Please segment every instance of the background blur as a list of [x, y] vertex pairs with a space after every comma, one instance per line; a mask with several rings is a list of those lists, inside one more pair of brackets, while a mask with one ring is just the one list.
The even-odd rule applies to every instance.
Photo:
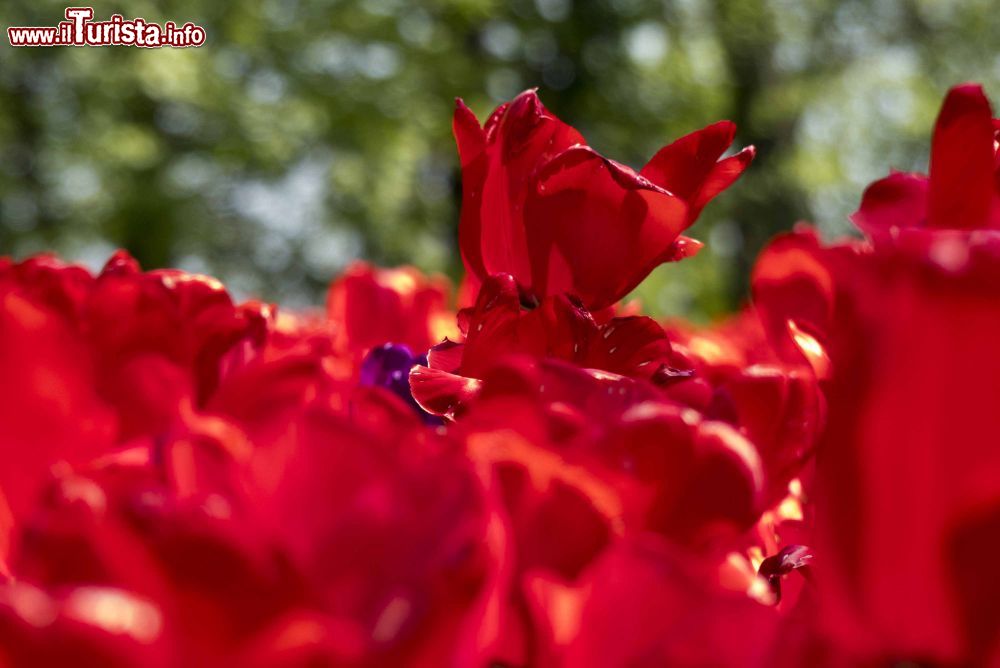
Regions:
[[[723, 117], [739, 123], [737, 145], [756, 144], [759, 158], [740, 182], [710, 206], [690, 234], [709, 243], [700, 257], [658, 269], [639, 291], [651, 311], [712, 319], [744, 299], [747, 270], [764, 240], [800, 219], [815, 220], [829, 237], [843, 234], [865, 184], [894, 168], [924, 170], [934, 116], [948, 85], [977, 79], [1000, 101], [1000, 14], [994, 0], [890, 0], [842, 2], [819, 0], [350, 0], [178, 0], [169, 2], [94, 2], [95, 18], [104, 21], [113, 13], [155, 21], [195, 22], [207, 28], [208, 42], [199, 49], [77, 48], [11, 48], [3, 35], [0, 64], [0, 253], [21, 256], [48, 249], [99, 268], [114, 247], [125, 246], [147, 267], [170, 265], [218, 275], [240, 296], [254, 295], [297, 305], [320, 303], [327, 283], [347, 261], [360, 256], [384, 264], [408, 263], [458, 276], [460, 265], [456, 242], [460, 182], [450, 125], [454, 96], [462, 96], [482, 120], [497, 103], [535, 85], [548, 108], [578, 128], [603, 154], [638, 168], [667, 141]], [[3, 0], [1, 25], [54, 25], [62, 19], [65, 1]]]

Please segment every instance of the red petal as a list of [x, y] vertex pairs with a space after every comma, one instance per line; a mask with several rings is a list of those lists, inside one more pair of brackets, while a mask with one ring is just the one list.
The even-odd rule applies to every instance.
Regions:
[[522, 340], [519, 324], [521, 312], [519, 292], [514, 277], [509, 274], [499, 274], [490, 277], [484, 282], [474, 306], [461, 312], [459, 316], [467, 332], [466, 342], [463, 348], [461, 370], [464, 375], [480, 377], [484, 368], [489, 366], [505, 354], [524, 349], [535, 354], [543, 354], [544, 341]]
[[486, 135], [475, 116], [461, 98], [456, 98], [456, 108], [454, 114], [452, 126], [460, 157], [460, 162], [463, 168], [478, 158], [485, 148]]
[[675, 256], [673, 245], [688, 224], [687, 207], [683, 201], [624, 166], [604, 158], [588, 147], [575, 147], [567, 150], [547, 164], [538, 175], [536, 187], [528, 196], [525, 212], [534, 289], [539, 296], [571, 293], [593, 312], [608, 306], [627, 294], [659, 264]]
[[754, 304], [771, 343], [782, 360], [791, 364], [807, 362], [819, 373], [829, 373], [825, 347], [826, 335], [830, 327], [835, 298], [835, 284], [831, 271], [822, 261], [818, 238], [813, 231], [799, 231], [776, 237], [761, 254], [754, 267], [751, 279]]
[[690, 215], [693, 219], [700, 213], [703, 207], [717, 195], [726, 189], [738, 179], [754, 159], [756, 151], [755, 147], [748, 146], [736, 154], [720, 161], [715, 165], [705, 179], [696, 198], [691, 202], [692, 210]]
[[[58, 461], [81, 463], [105, 451], [118, 435], [116, 415], [96, 390], [99, 376], [90, 351], [76, 330], [64, 316], [13, 291], [0, 290], [0, 364], [4, 377], [0, 390], [0, 442], [4, 450], [4, 461], [0, 471], [0, 487], [14, 519], [18, 521], [32, 504], [51, 467]], [[5, 522], [0, 517], [0, 531]]]
[[67, 665], [90, 666], [119, 666], [140, 665], [152, 668], [164, 668], [175, 662], [170, 640], [165, 639], [163, 611], [150, 602], [122, 589], [96, 585], [67, 588], [55, 595], [22, 582], [8, 584], [0, 589], [0, 635], [3, 639], [2, 666], [58, 666]]
[[705, 205], [737, 179], [753, 159], [754, 150], [751, 146], [737, 154], [718, 162], [719, 158], [731, 144], [735, 135], [736, 125], [729, 121], [720, 121], [683, 137], [663, 148], [649, 161], [640, 174], [688, 202], [690, 206], [690, 215], [693, 220]]
[[123, 249], [117, 249], [107, 261], [101, 271], [101, 276], [110, 275], [133, 275], [141, 273], [141, 269], [139, 264], [129, 252]]
[[575, 668], [605, 668], [611, 666], [767, 665], [767, 650], [774, 639], [778, 618], [773, 609], [756, 603], [743, 593], [725, 591], [707, 570], [678, 548], [647, 536], [637, 539], [626, 539], [609, 548], [575, 583], [560, 582], [551, 575], [536, 571], [526, 576], [526, 593], [541, 642], [541, 658], [537, 665], [571, 666]]
[[942, 107], [935, 129], [931, 154], [930, 173], [929, 223], [932, 227], [950, 229], [977, 229], [987, 227], [994, 190], [994, 132], [990, 105], [981, 87], [975, 84], [965, 84], [951, 89]]
[[705, 245], [701, 241], [688, 237], [682, 235], [673, 243], [671, 249], [664, 257], [664, 263], [677, 261], [697, 255]]
[[704, 179], [711, 171], [722, 154], [731, 144], [735, 136], [736, 126], [730, 121], [720, 121], [684, 136], [664, 147], [653, 157], [641, 171], [642, 175], [683, 198], [690, 199], [696, 195]]
[[662, 327], [653, 319], [643, 316], [633, 316], [622, 318], [614, 318], [601, 329], [600, 336], [594, 338], [586, 358], [582, 361], [583, 365], [623, 375], [648, 379], [656, 372], [662, 362], [668, 360], [671, 350], [670, 343]]
[[538, 412], [523, 401], [503, 404], [517, 420], [505, 428], [474, 430], [466, 437], [469, 456], [474, 462], [491, 465], [516, 537], [519, 569], [539, 567], [554, 571], [568, 578], [574, 577], [606, 547], [620, 526], [620, 504], [614, 491], [591, 470], [566, 460], [553, 450], [531, 440], [520, 432], [523, 425], [529, 432], [537, 431], [538, 425], [523, 424], [538, 420]]
[[788, 484], [800, 471], [805, 461], [812, 454], [824, 423], [825, 405], [815, 376], [807, 371], [757, 364], [739, 371], [721, 386], [735, 413], [735, 422], [754, 444], [762, 459], [767, 481], [764, 503], [768, 506], [779, 502], [787, 493]]
[[519, 354], [539, 358], [548, 356], [582, 363], [591, 341], [597, 334], [597, 327], [589, 313], [563, 296], [546, 298], [535, 309], [522, 309], [518, 287], [511, 275], [494, 275], [485, 282], [475, 306], [460, 313], [468, 332], [463, 352], [461, 374], [479, 378], [499, 360], [508, 355]]
[[460, 368], [464, 350], [464, 343], [454, 342], [446, 339], [446, 340], [430, 348], [428, 352], [428, 365], [430, 368], [444, 371], [451, 373], [457, 373]]
[[650, 527], [684, 543], [695, 545], [707, 544], [719, 537], [731, 537], [750, 526], [759, 516], [764, 480], [762, 464], [754, 446], [729, 425], [704, 419], [695, 411], [670, 404], [649, 402], [636, 405], [622, 416], [620, 423], [604, 447], [606, 456], [650, 486], [654, 493], [647, 520]]
[[460, 229], [460, 244], [461, 254], [468, 273], [476, 278], [487, 276], [482, 253], [482, 220], [481, 216], [482, 192], [485, 182], [488, 164], [485, 154], [485, 134], [474, 115], [461, 99], [456, 99], [456, 106], [452, 126], [458, 150], [462, 172], [463, 199]]
[[486, 123], [484, 151], [477, 151], [478, 141], [472, 134], [470, 115], [463, 105], [457, 110], [454, 124], [463, 164], [463, 200], [459, 234], [460, 245], [467, 270], [483, 279], [492, 274], [511, 273], [523, 287], [529, 287], [532, 282], [525, 237], [524, 202], [532, 175], [550, 159], [566, 148], [584, 141], [580, 134], [547, 111], [533, 91], [525, 91], [510, 103], [497, 109]]
[[442, 338], [437, 333], [439, 319], [452, 317], [446, 307], [449, 297], [449, 286], [442, 277], [426, 276], [412, 267], [405, 266], [391, 269], [380, 269], [363, 262], [356, 262], [351, 264], [339, 278], [331, 284], [327, 300], [327, 314], [334, 331], [335, 340], [340, 349], [355, 352], [364, 352], [373, 347], [389, 342], [404, 344], [418, 355]]
[[482, 384], [479, 380], [456, 375], [422, 366], [415, 366], [409, 373], [411, 391], [416, 402], [427, 412], [437, 416], [452, 417], [466, 408], [478, 395]]
[[853, 223], [870, 238], [886, 233], [893, 228], [910, 227], [922, 227], [926, 225], [928, 212], [929, 179], [925, 176], [917, 173], [895, 172], [886, 177], [873, 183], [865, 190], [859, 210], [850, 216]]

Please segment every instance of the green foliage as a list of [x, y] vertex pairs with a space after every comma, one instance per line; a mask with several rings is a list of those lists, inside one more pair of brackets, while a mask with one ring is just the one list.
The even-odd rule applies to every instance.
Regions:
[[[1000, 15], [991, 1], [883, 0], [868, 3], [821, 0], [532, 0], [360, 0], [152, 1], [96, 5], [99, 20], [115, 12], [154, 21], [193, 21], [208, 29], [208, 43], [199, 49], [73, 48], [0, 49], [0, 252], [21, 256], [48, 248], [90, 263], [99, 263], [115, 245], [129, 248], [147, 266], [173, 265], [219, 275], [240, 292], [295, 303], [317, 303], [326, 284], [345, 262], [359, 255], [387, 265], [406, 262], [459, 275], [456, 233], [460, 185], [450, 128], [454, 96], [462, 95], [482, 119], [497, 102], [535, 85], [548, 107], [579, 128], [596, 148], [620, 161], [640, 167], [663, 143], [720, 118], [733, 118], [741, 128], [737, 143], [758, 145], [758, 160], [743, 180], [709, 207], [691, 234], [709, 243], [702, 256], [658, 270], [637, 292], [652, 311], [710, 319], [732, 309], [743, 297], [748, 268], [764, 240], [800, 219], [815, 220], [828, 235], [841, 235], [866, 183], [892, 168], [923, 169], [932, 118], [948, 85], [965, 80], [981, 80], [995, 96], [1000, 89]], [[8, 25], [55, 25], [66, 4], [48, 0], [7, 0], [0, 18]]]

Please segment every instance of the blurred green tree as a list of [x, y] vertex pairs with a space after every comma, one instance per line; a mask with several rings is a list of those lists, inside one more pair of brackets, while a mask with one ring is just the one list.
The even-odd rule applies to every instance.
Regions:
[[[406, 263], [459, 275], [456, 239], [460, 178], [449, 128], [454, 96], [463, 96], [482, 119], [497, 103], [535, 85], [548, 107], [581, 130], [596, 149], [638, 167], [665, 142], [722, 117], [739, 123], [738, 145], [757, 144], [758, 160], [741, 182], [709, 207], [691, 234], [709, 242], [702, 256], [657, 270], [637, 292], [652, 311], [705, 319], [730, 311], [744, 297], [747, 271], [764, 240], [802, 218], [814, 221], [829, 235], [843, 234], [865, 184], [890, 168], [925, 169], [927, 139], [942, 93], [954, 82], [978, 79], [995, 95], [1000, 91], [1000, 14], [991, 0], [854, 0], [507, 0], [266, 0], [255, 3], [195, 0], [143, 1], [95, 6], [99, 20], [116, 13], [156, 21], [193, 21], [208, 29], [208, 43], [198, 49], [74, 48], [0, 48], [0, 252], [19, 256], [47, 249], [98, 266], [114, 246], [126, 246], [147, 266], [171, 265], [218, 275], [243, 295], [253, 294], [294, 304], [317, 303], [329, 279], [354, 256], [387, 264]], [[7, 0], [0, 15], [4, 25], [55, 25], [67, 5], [51, 0]]]

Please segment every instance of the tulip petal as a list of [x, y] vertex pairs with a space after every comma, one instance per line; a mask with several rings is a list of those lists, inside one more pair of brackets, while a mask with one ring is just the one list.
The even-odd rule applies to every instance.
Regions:
[[735, 124], [729, 121], [720, 121], [680, 138], [662, 149], [643, 167], [639, 174], [688, 202], [690, 207], [689, 214], [693, 221], [709, 201], [732, 184], [742, 173], [754, 158], [754, 147], [749, 147], [719, 162], [720, 157], [732, 143], [736, 130]]
[[683, 201], [626, 167], [604, 158], [588, 147], [575, 147], [565, 151], [546, 165], [538, 174], [535, 187], [528, 197], [525, 208], [534, 290], [541, 295], [571, 294], [592, 312], [609, 306], [630, 292], [654, 268], [665, 260], [675, 257], [673, 246], [688, 223], [688, 208]]
[[994, 178], [995, 149], [992, 115], [989, 102], [980, 86], [975, 84], [965, 84], [951, 89], [942, 107], [934, 132], [930, 165], [929, 225], [936, 228], [965, 229], [980, 229], [988, 226], [991, 204], [995, 193]]
[[871, 184], [864, 192], [859, 210], [851, 215], [852, 222], [870, 238], [878, 238], [895, 228], [912, 227], [922, 227], [927, 224], [928, 208], [929, 181], [927, 177], [919, 173], [893, 172], [888, 176]]
[[409, 376], [411, 391], [414, 399], [421, 408], [432, 415], [451, 418], [461, 412], [478, 396], [482, 383], [477, 379], [469, 378], [422, 366], [416, 366], [410, 372]]
[[479, 151], [479, 140], [473, 131], [471, 113], [461, 104], [456, 110], [454, 126], [463, 165], [463, 199], [459, 233], [459, 243], [467, 270], [483, 279], [494, 273], [511, 273], [524, 288], [532, 285], [532, 278], [528, 258], [523, 215], [524, 201], [529, 189], [529, 181], [535, 170], [567, 147], [584, 142], [582, 136], [574, 129], [549, 113], [532, 89], [494, 111], [484, 128], [484, 148]]

